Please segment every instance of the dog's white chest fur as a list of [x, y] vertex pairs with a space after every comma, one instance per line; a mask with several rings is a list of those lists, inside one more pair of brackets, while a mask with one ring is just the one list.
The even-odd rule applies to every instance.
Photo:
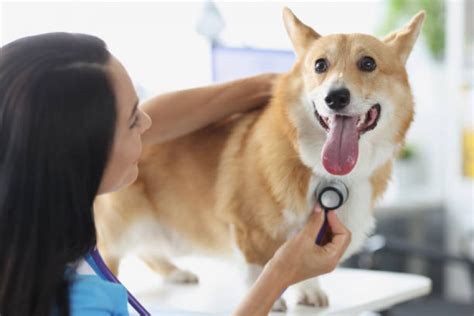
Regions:
[[[342, 259], [346, 259], [355, 252], [358, 251], [367, 237], [373, 230], [375, 225], [375, 221], [371, 209], [371, 203], [372, 189], [369, 180], [352, 183], [346, 183], [349, 190], [349, 194], [347, 202], [341, 208], [336, 211], [339, 218], [352, 233], [352, 240]], [[311, 206], [306, 213], [297, 214], [291, 210], [284, 210], [283, 215], [284, 229], [288, 238], [294, 235], [305, 223], [311, 210]], [[309, 189], [307, 195], [308, 205], [314, 205], [314, 193], [316, 188], [319, 183], [321, 178], [314, 176], [310, 179]]]

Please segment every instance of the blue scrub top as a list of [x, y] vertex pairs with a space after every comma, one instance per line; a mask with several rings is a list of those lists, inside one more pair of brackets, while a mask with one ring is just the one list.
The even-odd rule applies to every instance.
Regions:
[[[128, 308], [128, 295], [127, 290], [123, 285], [105, 280], [99, 276], [94, 274], [82, 274], [73, 269], [68, 269], [64, 275], [70, 280], [70, 308], [71, 316], [122, 316], [129, 315]], [[224, 314], [214, 314], [184, 311], [158, 308], [153, 310], [153, 315], [168, 316], [181, 316], [226, 315]], [[90, 261], [90, 257], [86, 255], [85, 262], [91, 267], [91, 272], [95, 270], [96, 266]], [[132, 309], [132, 315], [138, 315]], [[53, 311], [52, 316], [58, 315]]]
[[129, 315], [128, 310], [128, 297], [127, 292], [124, 286], [119, 284], [108, 282], [95, 275], [82, 275], [75, 273], [71, 275], [70, 300], [70, 304], [71, 316], [120, 316]]
[[[129, 315], [128, 309], [128, 295], [125, 287], [122, 285], [103, 280], [99, 277], [95, 275], [82, 275], [75, 273], [74, 274], [70, 289], [70, 300], [71, 316], [120, 316]], [[165, 309], [155, 309], [152, 315], [169, 316], [207, 316], [211, 315], [220, 316], [225, 314], [215, 314], [194, 312]], [[133, 315], [139, 315], [133, 311]]]

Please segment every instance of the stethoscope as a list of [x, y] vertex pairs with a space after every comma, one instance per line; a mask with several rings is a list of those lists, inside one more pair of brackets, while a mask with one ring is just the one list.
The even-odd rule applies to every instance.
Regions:
[[329, 180], [323, 180], [318, 186], [316, 190], [316, 194], [317, 202], [320, 204], [324, 211], [325, 215], [324, 223], [316, 239], [316, 244], [321, 245], [322, 240], [326, 232], [328, 227], [327, 216], [327, 212], [335, 210], [342, 206], [346, 202], [348, 198], [349, 192], [347, 186], [341, 180], [335, 179]]
[[[87, 262], [98, 276], [103, 279], [113, 283], [122, 284], [117, 278], [110, 270], [105, 263], [97, 249], [98, 248], [93, 248], [85, 258]], [[140, 316], [149, 316], [151, 315], [135, 297], [127, 290], [128, 296], [128, 302], [135, 310]]]
[[[327, 212], [337, 209], [347, 201], [349, 192], [347, 186], [341, 180], [335, 179], [324, 180], [317, 186], [316, 193], [317, 201], [321, 206], [325, 213], [325, 218], [324, 223], [316, 239], [316, 244], [320, 245], [328, 227], [327, 218]], [[96, 247], [86, 257], [86, 260], [91, 267], [98, 276], [110, 282], [122, 284], [106, 265]], [[127, 289], [128, 297], [128, 301], [133, 308], [137, 311], [140, 316], [147, 316], [151, 315], [131, 293]]]

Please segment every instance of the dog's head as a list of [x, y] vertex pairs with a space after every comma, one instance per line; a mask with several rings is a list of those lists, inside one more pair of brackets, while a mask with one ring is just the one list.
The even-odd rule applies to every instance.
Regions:
[[380, 40], [372, 36], [363, 34], [341, 34], [322, 36], [298, 20], [289, 9], [285, 8], [283, 13], [285, 25], [295, 50], [297, 61], [288, 78], [298, 76], [301, 83], [297, 101], [290, 104], [289, 112], [298, 134], [298, 148], [304, 162], [311, 167], [330, 174], [340, 176], [348, 174], [352, 171], [365, 174], [369, 173], [393, 156], [394, 152], [403, 141], [407, 130], [413, 118], [413, 102], [405, 68], [405, 64], [420, 30], [424, 17], [424, 12], [420, 12], [403, 28]]

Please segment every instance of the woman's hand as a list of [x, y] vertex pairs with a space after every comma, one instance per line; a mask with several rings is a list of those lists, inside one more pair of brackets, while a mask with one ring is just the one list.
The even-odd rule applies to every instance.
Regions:
[[327, 213], [329, 229], [327, 238], [328, 242], [321, 246], [315, 245], [315, 240], [324, 222], [324, 212], [317, 205], [306, 224], [300, 232], [281, 246], [270, 261], [266, 265], [265, 269], [280, 271], [282, 277], [284, 277], [283, 284], [288, 286], [306, 279], [324, 274], [334, 270], [351, 240], [351, 233], [339, 220], [334, 210]]
[[274, 303], [288, 286], [312, 277], [333, 271], [349, 244], [351, 239], [351, 234], [348, 230], [339, 220], [336, 215], [336, 211], [331, 211], [327, 213], [329, 228], [324, 239], [328, 241], [322, 246], [315, 245], [315, 241], [324, 221], [324, 214], [318, 206], [312, 213], [306, 224], [298, 234], [283, 244], [268, 263], [244, 299], [234, 312], [232, 316], [254, 316], [267, 315]]

